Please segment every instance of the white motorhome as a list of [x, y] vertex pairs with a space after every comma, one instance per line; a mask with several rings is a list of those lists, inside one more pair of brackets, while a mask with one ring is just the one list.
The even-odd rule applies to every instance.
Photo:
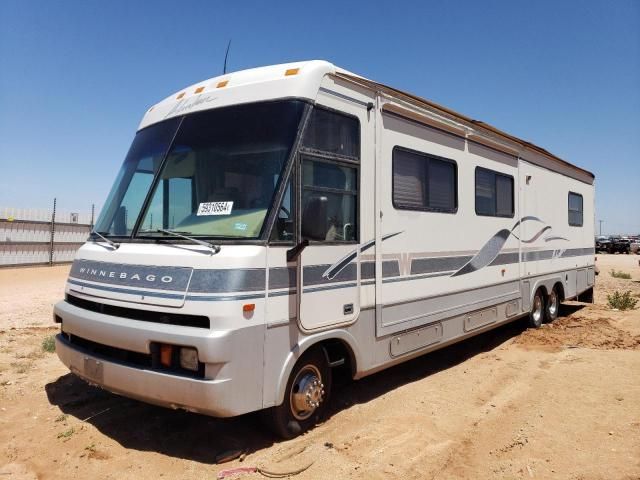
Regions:
[[54, 318], [62, 327], [55, 344], [58, 355], [74, 374], [111, 391], [147, 402], [222, 417], [263, 410], [278, 434], [288, 438], [313, 426], [326, 408], [333, 374], [343, 368], [354, 380], [525, 316], [534, 328], [557, 317], [560, 301], [577, 298], [592, 302], [594, 279], [594, 175], [530, 143], [428, 101], [356, 75], [323, 61], [310, 61], [239, 71], [201, 82], [160, 101], [146, 112], [91, 237], [78, 252], [66, 285], [66, 298], [55, 306]]

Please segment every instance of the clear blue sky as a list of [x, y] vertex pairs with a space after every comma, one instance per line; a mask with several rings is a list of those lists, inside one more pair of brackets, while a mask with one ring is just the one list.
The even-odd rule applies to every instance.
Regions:
[[185, 86], [221, 73], [226, 42], [232, 37], [229, 70], [307, 59], [326, 59], [355, 72], [433, 100], [533, 142], [596, 174], [597, 219], [604, 219], [604, 232], [640, 233], [640, 0], [486, 1], [340, 2], [88, 1], [58, 1], [0, 0], [0, 206], [48, 207], [56, 195], [61, 208], [83, 212], [103, 202], [145, 110], [159, 100]]

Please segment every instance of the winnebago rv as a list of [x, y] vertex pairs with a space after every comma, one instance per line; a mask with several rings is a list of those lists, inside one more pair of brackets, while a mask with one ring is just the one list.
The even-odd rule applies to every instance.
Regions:
[[325, 410], [337, 368], [357, 379], [528, 315], [532, 328], [555, 318], [561, 301], [576, 298], [592, 302], [594, 279], [594, 175], [530, 143], [418, 97], [353, 74], [321, 60], [242, 70], [201, 82], [167, 98], [147, 110], [90, 238], [78, 252], [67, 281], [65, 300], [55, 305], [54, 320], [62, 325], [55, 346], [60, 359], [75, 374], [110, 391], [147, 402], [225, 418], [262, 409], [277, 433], [289, 438], [314, 426]]

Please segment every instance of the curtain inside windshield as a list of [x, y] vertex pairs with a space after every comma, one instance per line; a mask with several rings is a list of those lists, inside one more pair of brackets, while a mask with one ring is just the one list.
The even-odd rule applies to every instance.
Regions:
[[[116, 182], [127, 186], [115, 187], [108, 203], [112, 203], [111, 224], [100, 225], [101, 230], [116, 235], [129, 235], [139, 215], [148, 191], [152, 189], [151, 199], [145, 209], [137, 236], [163, 235], [159, 229], [172, 230], [187, 235], [232, 238], [256, 238], [260, 235], [285, 163], [289, 157], [305, 103], [297, 101], [277, 101], [234, 106], [190, 114], [184, 118], [159, 173], [159, 161], [154, 157], [140, 155], [137, 162], [125, 162], [124, 173]], [[141, 131], [138, 135], [157, 128], [160, 124]]]

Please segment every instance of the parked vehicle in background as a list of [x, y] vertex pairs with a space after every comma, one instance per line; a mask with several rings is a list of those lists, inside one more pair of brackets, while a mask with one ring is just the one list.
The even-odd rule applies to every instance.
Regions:
[[640, 254], [640, 239], [636, 239], [630, 242], [630, 253], [639, 254]]
[[599, 236], [595, 238], [595, 249], [596, 253], [601, 252], [608, 252], [608, 250], [610, 242], [609, 237], [605, 236]]
[[610, 236], [609, 243], [607, 249], [608, 253], [613, 254], [615, 253], [628, 254], [630, 253], [630, 240], [626, 238], [618, 236]]

